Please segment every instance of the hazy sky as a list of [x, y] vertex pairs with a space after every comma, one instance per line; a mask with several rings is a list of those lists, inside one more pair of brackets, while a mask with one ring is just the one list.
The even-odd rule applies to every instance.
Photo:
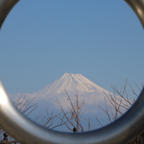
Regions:
[[6, 20], [0, 33], [0, 79], [4, 84], [9, 93], [26, 92], [33, 92], [40, 89], [61, 76], [64, 72], [75, 73], [80, 73], [104, 88], [109, 89], [113, 86], [120, 86], [127, 78], [131, 84], [138, 83], [143, 83], [144, 73], [144, 32], [141, 25], [136, 16], [126, 3], [122, 0], [46, 0], [21, 0], [12, 11]]

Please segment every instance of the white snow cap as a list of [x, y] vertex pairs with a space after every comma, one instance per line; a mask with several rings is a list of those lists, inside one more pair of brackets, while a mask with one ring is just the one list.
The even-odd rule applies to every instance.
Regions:
[[65, 74], [53, 83], [54, 84], [53, 87], [55, 87], [57, 90], [56, 89], [57, 93], [61, 93], [63, 91], [71, 91], [84, 92], [82, 93], [89, 92], [95, 92], [96, 89], [102, 92], [107, 91], [105, 90], [91, 81], [89, 80], [81, 74], [75, 74], [67, 73], [63, 73]]

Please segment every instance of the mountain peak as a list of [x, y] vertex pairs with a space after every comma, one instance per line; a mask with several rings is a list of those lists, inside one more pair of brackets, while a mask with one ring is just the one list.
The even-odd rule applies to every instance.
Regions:
[[83, 76], [81, 74], [77, 74], [69, 73], [65, 72], [67, 73], [64, 73], [62, 77], [65, 78], [74, 77], [72, 78]]
[[105, 90], [91, 81], [81, 74], [64, 73], [61, 77], [54, 82], [50, 87], [50, 90], [57, 93], [57, 94], [64, 93], [67, 91], [67, 92], [72, 93], [70, 92], [83, 93], [92, 93], [96, 91], [96, 90], [101, 91], [105, 91]]
[[[24, 97], [25, 95], [28, 99], [32, 98], [30, 99], [36, 98], [37, 102], [41, 104], [39, 105], [42, 107], [44, 107], [49, 110], [51, 109], [58, 110], [59, 108], [59, 104], [61, 104], [62, 105], [64, 109], [68, 110], [70, 108], [70, 104], [68, 99], [68, 95], [72, 101], [76, 104], [76, 96], [78, 96], [78, 99], [80, 103], [85, 103], [84, 110], [85, 108], [84, 112], [89, 111], [93, 112], [96, 108], [95, 109], [96, 104], [100, 104], [100, 103], [104, 102], [105, 98], [106, 95], [110, 95], [111, 93], [97, 85], [81, 74], [78, 74], [64, 73], [60, 78], [55, 81], [50, 85], [39, 91], [33, 94], [26, 95], [25, 93]], [[18, 95], [21, 97], [22, 97], [22, 95]], [[87, 109], [88, 107], [88, 111]]]

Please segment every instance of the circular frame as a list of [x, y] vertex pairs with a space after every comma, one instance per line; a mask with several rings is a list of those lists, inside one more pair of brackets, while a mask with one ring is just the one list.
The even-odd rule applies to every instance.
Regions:
[[[117, 120], [109, 125], [104, 127], [97, 130], [81, 133], [74, 133], [74, 134], [63, 132], [59, 132], [47, 129], [37, 124], [26, 118], [20, 113], [15, 108], [10, 101], [1, 83], [0, 85], [0, 123], [1, 127], [5, 130], [12, 136], [22, 143], [25, 144], [123, 144], [134, 137], [143, 130], [144, 126], [144, 88], [142, 91], [139, 97], [135, 103], [130, 109], [130, 110]], [[9, 12], [18, 1], [19, 0], [0, 0], [0, 27], [1, 29], [3, 23]], [[144, 0], [125, 0], [133, 9], [139, 18], [144, 28]]]

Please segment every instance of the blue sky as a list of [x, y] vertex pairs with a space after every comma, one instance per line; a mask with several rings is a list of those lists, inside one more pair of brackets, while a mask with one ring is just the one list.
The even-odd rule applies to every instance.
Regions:
[[9, 93], [26, 92], [33, 92], [42, 88], [61, 76], [64, 72], [75, 73], [80, 73], [99, 85], [110, 90], [112, 86], [120, 87], [127, 78], [130, 84], [136, 83], [141, 84], [143, 83], [144, 65], [144, 57], [143, 59], [144, 47], [143, 42], [144, 32], [140, 23], [136, 16], [126, 3], [122, 0], [108, 0], [110, 1], [102, 0], [42, 0], [44, 1], [36, 0], [21, 0], [12, 11], [6, 20], [0, 33], [0, 79], [4, 84]]

